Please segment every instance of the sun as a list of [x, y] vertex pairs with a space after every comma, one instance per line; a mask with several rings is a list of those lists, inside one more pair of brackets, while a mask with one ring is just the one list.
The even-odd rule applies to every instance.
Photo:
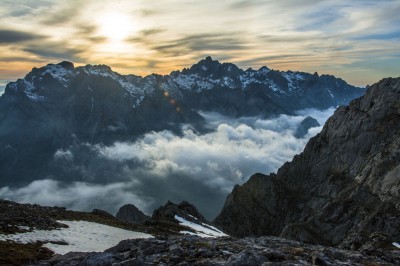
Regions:
[[128, 15], [121, 13], [107, 13], [99, 17], [98, 24], [99, 30], [99, 34], [107, 38], [111, 42], [122, 42], [127, 38], [132, 35], [135, 30], [135, 26], [133, 21]]

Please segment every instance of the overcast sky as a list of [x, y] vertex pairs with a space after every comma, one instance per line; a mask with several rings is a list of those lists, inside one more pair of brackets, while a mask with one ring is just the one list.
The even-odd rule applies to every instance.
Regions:
[[394, 0], [325, 0], [282, 0], [278, 1], [266, 0], [199, 1], [189, 0], [126, 0], [112, 1], [78, 0], [59, 1], [53, 0], [0, 0], [0, 80], [12, 80], [25, 75], [31, 68], [66, 60], [79, 64], [107, 64], [120, 73], [144, 75], [152, 73], [167, 74], [171, 71], [188, 67], [208, 55], [224, 62], [229, 61], [243, 68], [258, 68], [264, 65], [274, 69], [326, 73], [334, 74], [355, 85], [366, 85], [388, 76], [400, 76], [400, 0]]

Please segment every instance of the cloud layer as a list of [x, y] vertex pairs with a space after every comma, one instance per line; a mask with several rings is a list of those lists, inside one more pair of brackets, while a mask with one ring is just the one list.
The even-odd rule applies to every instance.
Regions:
[[83, 144], [57, 151], [54, 155], [55, 172], [64, 173], [64, 175], [54, 176], [48, 179], [36, 181], [23, 188], [13, 188], [5, 187], [0, 189], [0, 198], [7, 198], [23, 202], [36, 202], [41, 204], [60, 205], [75, 209], [88, 210], [95, 208], [104, 208], [114, 214], [122, 204], [133, 203], [149, 214], [155, 208], [169, 200], [177, 202], [184, 200], [194, 203], [206, 217], [213, 218], [221, 208], [227, 195], [235, 184], [242, 184], [253, 174], [257, 172], [268, 173], [276, 171], [280, 166], [302, 150], [309, 138], [319, 132], [321, 127], [310, 129], [308, 134], [302, 139], [296, 139], [293, 135], [301, 121], [309, 114], [319, 119], [322, 125], [333, 112], [333, 108], [325, 111], [309, 110], [300, 111], [298, 116], [282, 115], [272, 119], [264, 120], [254, 117], [234, 119], [214, 113], [202, 113], [209, 125], [210, 132], [203, 135], [196, 134], [189, 128], [185, 128], [182, 136], [177, 136], [168, 131], [148, 133], [134, 143], [117, 142], [110, 146]]

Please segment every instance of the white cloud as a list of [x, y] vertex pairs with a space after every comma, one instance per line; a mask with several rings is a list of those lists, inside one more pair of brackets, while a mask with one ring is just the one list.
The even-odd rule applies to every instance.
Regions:
[[[297, 139], [293, 135], [301, 121], [309, 114], [315, 115], [321, 124], [332, 113], [333, 109], [322, 111], [311, 109], [300, 111], [298, 116], [281, 115], [268, 120], [252, 117], [235, 119], [212, 113], [202, 113], [212, 130], [208, 134], [198, 135], [189, 128], [184, 129], [182, 135], [178, 136], [168, 131], [156, 132], [146, 134], [134, 143], [117, 142], [109, 146], [87, 144], [67, 150], [58, 150], [55, 155], [57, 165], [76, 170], [72, 176], [83, 182], [59, 182], [52, 180], [42, 180], [33, 182], [26, 187], [17, 189], [7, 188], [0, 189], [0, 197], [26, 202], [55, 205], [63, 205], [73, 209], [88, 210], [92, 208], [104, 208], [114, 213], [124, 203], [133, 203], [148, 213], [168, 200], [178, 201], [185, 200], [194, 203], [206, 217], [211, 218], [216, 215], [223, 205], [226, 196], [232, 189], [235, 184], [243, 184], [255, 172], [267, 173], [274, 172], [284, 163], [302, 151], [309, 138], [321, 130], [321, 127], [313, 128], [303, 139]], [[78, 163], [82, 156], [84, 163]], [[89, 150], [89, 154], [82, 151]], [[217, 120], [224, 121], [218, 124]]]
[[54, 155], [55, 160], [56, 159], [73, 160], [73, 155], [71, 151], [67, 150], [60, 149], [59, 151], [58, 149]]
[[132, 181], [118, 183], [104, 184], [97, 184], [82, 182], [72, 182], [66, 185], [58, 181], [47, 179], [34, 181], [25, 187], [17, 188], [4, 187], [0, 188], [0, 198], [8, 199], [17, 201], [21, 203], [34, 203], [49, 206], [66, 206], [71, 209], [75, 210], [90, 211], [95, 208], [107, 209], [115, 214], [119, 207], [127, 203], [135, 202], [137, 207], [145, 210], [152, 202], [147, 198], [143, 197], [139, 198], [132, 192], [135, 188], [136, 182]]

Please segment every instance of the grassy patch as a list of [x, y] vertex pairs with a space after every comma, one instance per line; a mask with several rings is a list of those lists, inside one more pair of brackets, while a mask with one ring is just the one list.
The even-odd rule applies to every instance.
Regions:
[[24, 244], [16, 243], [12, 241], [0, 241], [0, 265], [22, 265], [27, 263], [34, 262], [40, 260], [46, 260], [51, 258], [54, 254], [52, 251], [42, 246], [43, 243], [38, 242], [36, 243]]

